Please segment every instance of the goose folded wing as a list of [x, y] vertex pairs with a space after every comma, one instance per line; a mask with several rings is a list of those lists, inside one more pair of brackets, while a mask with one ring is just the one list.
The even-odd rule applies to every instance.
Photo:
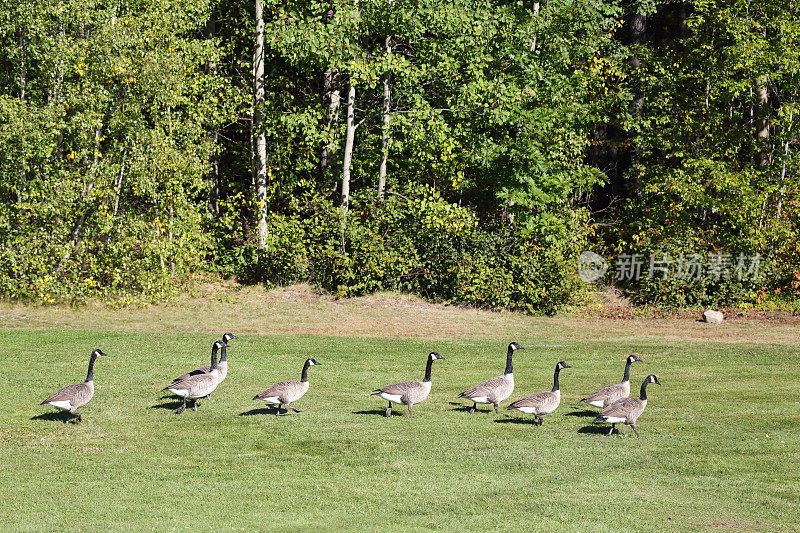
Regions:
[[589, 395], [581, 401], [589, 402], [594, 401], [602, 400], [616, 396], [624, 395], [624, 387], [620, 384], [615, 384], [604, 387], [600, 389], [594, 393]]
[[73, 403], [79, 403], [80, 400], [89, 395], [89, 387], [84, 383], [80, 383], [67, 386], [54, 393], [41, 403], [40, 405], [44, 405], [49, 403], [61, 401], [69, 401]]
[[277, 383], [257, 395], [255, 399], [260, 399], [272, 397], [284, 397], [299, 389], [301, 385], [299, 381], [290, 380]]
[[638, 398], [624, 398], [613, 403], [602, 410], [596, 419], [601, 419], [610, 417], [615, 418], [626, 418], [639, 404]]
[[402, 396], [415, 388], [419, 387], [419, 382], [415, 381], [406, 381], [387, 385], [379, 389], [379, 392], [394, 395]]
[[553, 394], [549, 392], [541, 392], [539, 393], [535, 393], [514, 402], [508, 407], [509, 409], [523, 407], [543, 407], [555, 401], [555, 398]]
[[189, 372], [185, 373], [178, 377], [173, 380], [173, 383], [178, 383], [176, 382], [182, 381], [191, 377], [204, 374], [209, 373], [211, 369], [209, 364], [205, 366], [201, 367]]
[[466, 397], [485, 396], [504, 384], [504, 376], [497, 376], [483, 381], [459, 395], [459, 397]]

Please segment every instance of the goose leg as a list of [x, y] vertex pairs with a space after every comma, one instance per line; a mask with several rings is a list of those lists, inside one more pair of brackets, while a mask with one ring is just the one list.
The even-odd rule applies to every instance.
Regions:
[[472, 407], [469, 409], [469, 413], [473, 415], [476, 409], [477, 404], [475, 402]]
[[184, 398], [183, 403], [176, 411], [176, 414], [180, 414], [183, 413], [186, 407], [186, 398]]
[[494, 405], [494, 408], [496, 415], [499, 415], [498, 409], [498, 405], [496, 402]]
[[607, 436], [611, 436], [612, 432], [613, 433], [615, 425], [613, 422], [609, 431], [606, 435]]
[[205, 398], [209, 401], [211, 401], [211, 398], [209, 393]]
[[639, 437], [640, 439], [640, 437], [637, 430], [636, 429], [635, 425], [631, 425], [632, 428], [638, 440]]
[[287, 413], [290, 408], [293, 412], [299, 413], [302, 411], [294, 407], [290, 407], [290, 406], [288, 403], [286, 407], [287, 409]]
[[385, 415], [386, 417], [390, 417], [392, 412], [392, 405], [390, 401], [386, 410]]
[[[75, 415], [77, 419], [78, 422], [82, 422], [82, 418], [80, 414], [76, 412]], [[638, 437], [638, 434], [637, 435]]]
[[408, 406], [408, 410], [409, 418], [413, 418], [413, 415], [411, 410], [412, 404], [409, 403]]
[[283, 406], [284, 405], [279, 403], [275, 414], [276, 416], [280, 416], [281, 412], [281, 409]]
[[193, 404], [193, 408], [196, 413], [198, 410], [198, 399], [194, 399]]
[[537, 415], [538, 423], [538, 424], [540, 427], [543, 423], [543, 419], [541, 415]]

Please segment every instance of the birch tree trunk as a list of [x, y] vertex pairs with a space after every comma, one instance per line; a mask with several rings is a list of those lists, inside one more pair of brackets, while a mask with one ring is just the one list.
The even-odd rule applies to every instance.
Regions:
[[341, 192], [342, 198], [342, 246], [344, 249], [344, 231], [346, 227], [346, 218], [349, 207], [350, 195], [350, 172], [355, 130], [354, 113], [356, 90], [354, 85], [351, 80], [348, 94], [347, 107], [347, 121], [345, 151], [343, 157], [343, 168]]
[[268, 235], [267, 214], [266, 135], [264, 128], [265, 89], [264, 82], [264, 33], [263, 0], [255, 0], [256, 30], [253, 63], [254, 93], [253, 118], [252, 122], [253, 150], [253, 179], [256, 190], [256, 196], [259, 210], [258, 225], [258, 247], [261, 252], [266, 252]]
[[[338, 122], [341, 96], [338, 86], [336, 85], [338, 76], [334, 70], [326, 70], [323, 74], [323, 94], [324, 101], [328, 106], [328, 130], [331, 131]], [[336, 140], [332, 140], [323, 148], [320, 160], [320, 176], [322, 177], [324, 171], [330, 164], [331, 155], [335, 145]]]
[[[383, 79], [383, 116], [382, 139], [382, 147], [381, 160], [379, 169], [378, 198], [383, 202], [386, 181], [388, 154], [389, 131], [390, 127], [391, 93], [391, 88], [390, 84], [391, 78], [391, 71], [387, 70], [384, 74]], [[387, 56], [392, 54], [392, 45], [391, 36], [387, 36], [386, 41], [386, 48]]]
[[[209, 207], [211, 211], [215, 216], [219, 217], [219, 199], [220, 191], [219, 168], [219, 157], [216, 149], [219, 138], [219, 131], [215, 129], [209, 132], [209, 136], [213, 142], [214, 150], [209, 158], [209, 178], [210, 184], [209, 203]], [[203, 32], [203, 37], [209, 40], [213, 38], [216, 32], [216, 25], [213, 11], [211, 12]], [[208, 61], [206, 68], [209, 74], [216, 74], [217, 70], [217, 64], [213, 61]]]
[[759, 156], [758, 157], [758, 164], [759, 168], [765, 168], [769, 165], [771, 158], [769, 143], [770, 133], [769, 110], [769, 94], [766, 85], [767, 80], [763, 77], [759, 77], [755, 90], [757, 103], [755, 126]]
[[[533, 17], [535, 20], [538, 16], [540, 8], [540, 2], [535, 2], [533, 5]], [[531, 52], [535, 51], [537, 42], [537, 38], [535, 34], [534, 35], [531, 43], [530, 50]]]

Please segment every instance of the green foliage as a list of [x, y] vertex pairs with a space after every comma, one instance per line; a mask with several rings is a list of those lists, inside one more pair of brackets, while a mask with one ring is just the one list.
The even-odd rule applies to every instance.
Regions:
[[170, 2], [98, 4], [79, 0], [36, 8], [5, 2], [12, 17], [0, 21], [0, 62], [16, 66], [0, 76], [0, 199], [0, 239], [4, 252], [0, 257], [0, 294], [43, 301], [94, 296], [109, 297], [129, 293], [158, 297], [180, 288], [183, 280], [204, 266], [203, 258], [209, 242], [201, 227], [205, 216], [202, 201], [207, 189], [205, 177], [213, 148], [206, 130], [221, 121], [227, 105], [222, 99], [227, 91], [219, 77], [207, 73], [207, 62], [217, 56], [212, 42], [191, 37], [208, 15], [209, 4], [203, 2], [178, 6]]

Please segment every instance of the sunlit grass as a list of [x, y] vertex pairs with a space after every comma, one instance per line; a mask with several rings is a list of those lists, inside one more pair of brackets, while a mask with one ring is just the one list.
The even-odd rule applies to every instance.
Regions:
[[[208, 360], [213, 334], [19, 328], [0, 330], [4, 351], [0, 381], [5, 406], [0, 417], [0, 496], [0, 525], [21, 529], [176, 529], [457, 530], [499, 530], [628, 531], [673, 529], [788, 530], [800, 524], [800, 347], [792, 345], [660, 341], [650, 338], [572, 343], [558, 337], [425, 340], [246, 335], [231, 344], [229, 378], [197, 412], [172, 413], [179, 403], [158, 392], [171, 378]], [[554, 363], [563, 359], [574, 367], [561, 372], [562, 405], [537, 428], [528, 417], [484, 411], [469, 416], [454, 397], [477, 381], [503, 372], [506, 343], [512, 339], [529, 346], [515, 360], [516, 391], [512, 399], [551, 387]], [[600, 386], [620, 380], [627, 353], [638, 353], [646, 361], [632, 366], [634, 391], [646, 374], [655, 373], [665, 385], [649, 387], [650, 402], [638, 425], [642, 440], [624, 426], [619, 436], [605, 438], [578, 399]], [[433, 366], [433, 391], [411, 420], [396, 405], [394, 417], [384, 418], [385, 402], [368, 394], [371, 389], [394, 381], [422, 378], [426, 354], [433, 349], [447, 357]], [[63, 415], [38, 403], [57, 388], [83, 379], [90, 351], [98, 346], [110, 355], [95, 366], [96, 393], [79, 424], [62, 424]], [[297, 379], [306, 356], [313, 356], [323, 365], [310, 369], [311, 391], [295, 405], [304, 412], [278, 417], [252, 396], [277, 380]]]

